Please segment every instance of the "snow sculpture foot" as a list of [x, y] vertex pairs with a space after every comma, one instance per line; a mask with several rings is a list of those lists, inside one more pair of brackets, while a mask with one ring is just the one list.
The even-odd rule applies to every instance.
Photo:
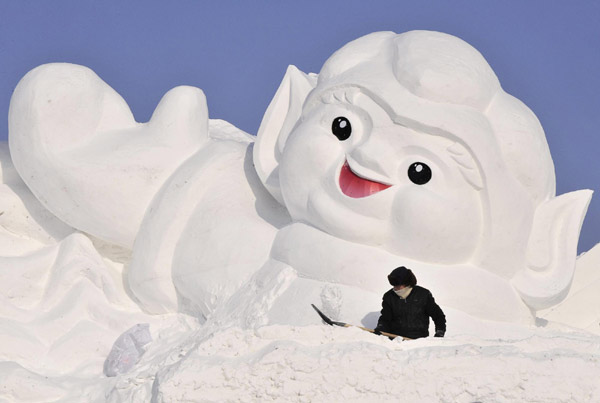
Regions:
[[24, 181], [46, 208], [70, 225], [107, 241], [131, 248], [144, 213], [152, 197], [177, 166], [204, 143], [208, 137], [208, 114], [204, 94], [199, 89], [190, 87], [177, 87], [164, 96], [149, 122], [145, 124], [136, 123], [125, 101], [93, 72], [86, 67], [68, 64], [47, 64], [32, 70], [20, 81], [12, 97], [9, 115], [10, 149], [15, 166]]

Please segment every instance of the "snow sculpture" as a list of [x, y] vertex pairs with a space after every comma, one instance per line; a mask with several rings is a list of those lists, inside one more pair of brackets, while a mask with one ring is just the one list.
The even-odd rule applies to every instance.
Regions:
[[[401, 264], [411, 267], [444, 306], [490, 320], [531, 321], [531, 311], [553, 305], [567, 294], [574, 271], [578, 235], [592, 192], [585, 189], [556, 197], [553, 165], [542, 127], [533, 113], [519, 100], [504, 92], [490, 66], [474, 48], [456, 37], [435, 32], [415, 31], [402, 34], [377, 32], [348, 43], [327, 60], [319, 74], [305, 74], [291, 65], [263, 118], [256, 140], [221, 121], [209, 120], [204, 94], [196, 88], [178, 87], [166, 94], [148, 124], [136, 124], [124, 100], [87, 68], [65, 64], [42, 65], [25, 76], [14, 92], [9, 115], [10, 149], [17, 171], [42, 204], [67, 224], [102, 239], [133, 249], [127, 273], [128, 287], [143, 308], [153, 313], [183, 311], [206, 318], [217, 309], [246, 324], [291, 322], [299, 324], [316, 320], [308, 304], [335, 289], [335, 311], [349, 319], [363, 319], [366, 310], [377, 310], [388, 271]], [[233, 294], [236, 304], [226, 303]]]

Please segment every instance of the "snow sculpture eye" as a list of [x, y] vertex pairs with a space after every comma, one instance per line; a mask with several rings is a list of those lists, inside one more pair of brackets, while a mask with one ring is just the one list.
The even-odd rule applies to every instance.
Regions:
[[352, 130], [351, 125], [348, 119], [342, 116], [341, 116], [334, 119], [332, 125], [332, 132], [340, 141], [344, 141], [350, 137]]
[[417, 185], [421, 185], [425, 184], [430, 181], [432, 176], [432, 172], [428, 165], [424, 163], [420, 162], [416, 162], [411, 164], [408, 170], [408, 176], [411, 181]]

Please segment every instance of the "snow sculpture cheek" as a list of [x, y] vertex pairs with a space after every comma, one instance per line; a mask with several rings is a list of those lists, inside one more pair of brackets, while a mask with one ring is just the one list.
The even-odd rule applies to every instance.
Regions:
[[[281, 185], [281, 194], [286, 206], [294, 220], [308, 223], [324, 231], [341, 238], [363, 243], [380, 245], [385, 242], [387, 231], [385, 223], [389, 220], [392, 199], [392, 194], [374, 194], [368, 197], [354, 198], [343, 193], [340, 183], [340, 176], [353, 150], [368, 138], [370, 130], [370, 123], [367, 119], [361, 120], [357, 113], [345, 108], [323, 105], [319, 112], [305, 117], [289, 136], [283, 152], [279, 172], [279, 178]], [[353, 130], [351, 137], [340, 140], [332, 131], [332, 123], [341, 116], [348, 116], [352, 124]]]
[[309, 208], [314, 193], [324, 193], [328, 195], [335, 194], [336, 183], [333, 179], [338, 166], [343, 159], [343, 150], [336, 139], [323, 130], [317, 125], [306, 122], [291, 134], [282, 157], [282, 162], [280, 169], [281, 193], [286, 206], [295, 220], [301, 220], [316, 221], [313, 216], [316, 212]]
[[[396, 195], [390, 220], [390, 239], [386, 249], [395, 254], [426, 262], [450, 264], [469, 261], [471, 257], [481, 242], [482, 220], [481, 194], [459, 178], [454, 178], [437, 170], [430, 182], [424, 185], [406, 184]], [[444, 180], [449, 183], [438, 184]], [[454, 181], [449, 179], [460, 179]]]

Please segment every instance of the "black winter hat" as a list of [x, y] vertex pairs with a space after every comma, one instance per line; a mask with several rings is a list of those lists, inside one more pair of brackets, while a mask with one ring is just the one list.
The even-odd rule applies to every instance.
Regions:
[[393, 286], [397, 286], [402, 285], [402, 283], [405, 279], [409, 271], [410, 270], [403, 266], [400, 266], [392, 271], [388, 276], [388, 280], [391, 285]]

